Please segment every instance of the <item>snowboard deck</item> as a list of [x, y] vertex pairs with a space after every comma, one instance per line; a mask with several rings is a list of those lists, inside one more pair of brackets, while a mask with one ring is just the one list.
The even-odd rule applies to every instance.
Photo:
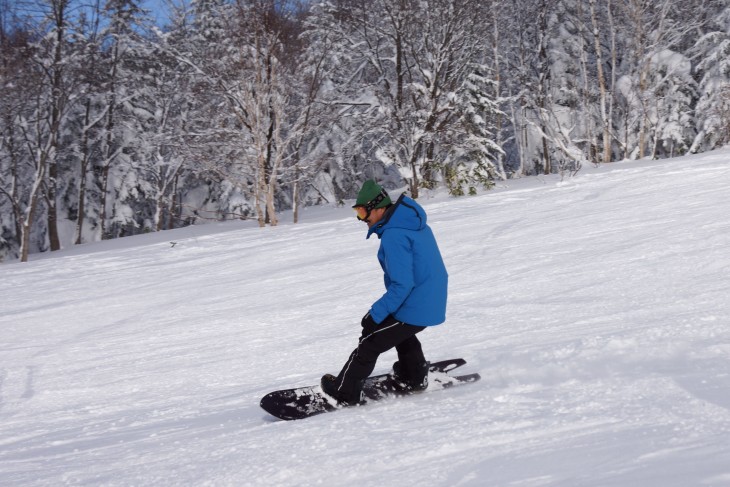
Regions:
[[356, 406], [348, 406], [339, 404], [333, 399], [323, 393], [319, 385], [274, 391], [266, 395], [261, 399], [260, 406], [268, 413], [280, 419], [287, 420], [301, 419], [347, 407], [353, 407], [365, 405], [386, 398], [426, 393], [430, 391], [448, 388], [458, 385], [474, 382], [480, 379], [480, 375], [476, 373], [456, 376], [449, 375], [450, 371], [462, 366], [467, 362], [463, 359], [457, 358], [432, 363], [429, 367], [429, 387], [422, 391], [402, 391], [397, 388], [390, 374], [383, 374], [369, 377], [365, 382], [363, 388], [364, 401]]

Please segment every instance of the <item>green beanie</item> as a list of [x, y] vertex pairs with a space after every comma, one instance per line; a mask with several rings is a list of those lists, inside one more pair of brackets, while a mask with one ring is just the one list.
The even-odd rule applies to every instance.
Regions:
[[[369, 206], [368, 204], [372, 202], [376, 203], [371, 208], [382, 208], [391, 205], [392, 201], [383, 187], [378, 184], [373, 180], [366, 180], [357, 196], [356, 204], [352, 207], [365, 206]], [[377, 202], [373, 201], [377, 199], [381, 200]]]

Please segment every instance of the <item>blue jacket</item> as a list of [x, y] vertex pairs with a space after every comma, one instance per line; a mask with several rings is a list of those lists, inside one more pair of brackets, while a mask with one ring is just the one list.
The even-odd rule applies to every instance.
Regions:
[[390, 314], [398, 320], [415, 326], [430, 326], [437, 325], [445, 321], [447, 295], [448, 275], [434, 236], [427, 222], [426, 214], [423, 208], [411, 198], [402, 195], [394, 206], [390, 208], [381, 221], [369, 229], [367, 239], [374, 233], [378, 235], [380, 242], [378, 258], [384, 273], [386, 293], [371, 306], [370, 314], [376, 323], [380, 323]]

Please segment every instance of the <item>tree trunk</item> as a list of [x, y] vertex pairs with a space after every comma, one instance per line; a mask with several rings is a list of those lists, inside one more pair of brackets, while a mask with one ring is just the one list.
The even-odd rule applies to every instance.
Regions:
[[155, 203], [155, 211], [153, 219], [153, 223], [155, 231], [160, 231], [164, 229], [165, 201], [166, 186], [161, 167], [157, 174], [157, 183]]
[[641, 69], [639, 83], [639, 96], [641, 107], [639, 135], [639, 159], [643, 159], [645, 157], [646, 147], [646, 136], [648, 115], [646, 105], [645, 95], [647, 87], [647, 69], [643, 67]]
[[[551, 174], [552, 169], [551, 166], [551, 160], [548, 147], [548, 143], [547, 139], [544, 135], [542, 138], [543, 157], [544, 163], [544, 174], [547, 175]], [[545, 127], [543, 127], [543, 134], [544, 132]]]
[[298, 223], [299, 219], [299, 174], [300, 172], [298, 167], [295, 172], [295, 178], [292, 189], [292, 203], [293, 219], [293, 223]]
[[600, 105], [603, 135], [603, 156], [602, 158], [604, 163], [610, 162], [611, 155], [610, 122], [608, 118], [607, 105], [607, 98], [606, 85], [603, 67], [603, 59], [599, 31], [598, 22], [595, 5], [595, 0], [590, 0], [590, 11], [593, 30], [594, 44], [596, 57], [597, 71], [600, 94]]
[[51, 251], [57, 251], [61, 248], [58, 230], [57, 201], [57, 187], [58, 171], [56, 161], [50, 162], [48, 171], [49, 175], [49, 179], [47, 187], [47, 195], [46, 195], [48, 207], [47, 219], [48, 225], [48, 236]]
[[580, 58], [581, 72], [583, 79], [583, 94], [581, 97], [581, 104], [583, 112], [583, 116], [586, 121], [586, 127], [588, 143], [583, 152], [586, 159], [594, 163], [600, 162], [595, 155], [594, 148], [597, 144], [594, 133], [594, 123], [592, 113], [592, 103], [590, 99], [590, 88], [588, 74], [588, 70], [587, 51], [584, 44], [584, 28], [582, 2], [577, 3], [579, 21], [578, 22], [580, 45]]
[[47, 162], [45, 155], [41, 155], [38, 161], [38, 165], [36, 169], [35, 180], [30, 193], [29, 203], [21, 223], [21, 237], [20, 258], [21, 262], [27, 262], [29, 257], [30, 237], [32, 229], [32, 225], [37, 205], [39, 195], [45, 175]]
[[525, 169], [524, 150], [522, 143], [521, 128], [521, 121], [518, 126], [517, 111], [515, 108], [517, 101], [512, 94], [512, 87], [508, 84], [508, 95], [510, 102], [510, 107], [511, 121], [514, 132], [515, 145], [517, 152], [519, 164], [515, 173], [523, 177]]
[[110, 168], [114, 158], [116, 157], [114, 143], [114, 138], [116, 94], [116, 79], [119, 60], [119, 47], [115, 41], [113, 51], [110, 81], [110, 85], [107, 104], [108, 104], [107, 119], [105, 127], [105, 143], [102, 173], [101, 202], [101, 220], [100, 224], [102, 241], [107, 238], [107, 212], [108, 184]]
[[419, 196], [419, 182], [417, 166], [417, 151], [415, 150], [411, 157], [409, 165], [412, 171], [412, 178], [409, 182], [410, 191], [412, 199], [417, 199]]
[[107, 204], [109, 173], [110, 169], [109, 164], [105, 164], [102, 168], [102, 172], [100, 212], [100, 222], [101, 240], [107, 239]]
[[618, 58], [616, 43], [616, 31], [613, 16], [611, 0], [607, 0], [607, 10], [611, 40], [611, 84], [609, 92], [609, 99], [608, 120], [611, 125], [613, 122], [613, 115], [615, 96], [614, 97], [616, 83], [617, 63], [617, 56]]
[[539, 111], [538, 115], [541, 124], [543, 157], [544, 163], [544, 173], [547, 175], [551, 173], [551, 161], [546, 134], [548, 133], [547, 127], [545, 121], [545, 116], [548, 100], [550, 93], [550, 75], [549, 60], [547, 52], [548, 32], [548, 5], [547, 0], [543, 0], [538, 17], [538, 21], [540, 30], [539, 37], [538, 64], [540, 71], [538, 75], [539, 79], [538, 107]]
[[89, 127], [91, 104], [90, 98], [86, 103], [84, 122], [84, 129], [82, 137], [81, 150], [81, 161], [80, 176], [78, 194], [78, 201], [77, 220], [75, 232], [74, 244], [78, 245], [82, 243], [83, 235], [83, 225], [85, 216], [86, 185], [89, 157]]
[[258, 223], [261, 228], [266, 227], [266, 197], [267, 193], [265, 173], [265, 155], [261, 146], [257, 143], [257, 165], [258, 163], [257, 180], [255, 194], [255, 205]]
[[[494, 81], [495, 87], [494, 100], [499, 100], [501, 92], [501, 72], [499, 46], [499, 24], [495, 19], [493, 29], [492, 48], [494, 67]], [[503, 113], [497, 113], [495, 124], [496, 142], [499, 147], [504, 147], [503, 132]], [[504, 167], [504, 153], [498, 152], [496, 164], [498, 175], [506, 181], [507, 177]]]
[[57, 193], [58, 173], [57, 160], [60, 147], [59, 135], [61, 128], [63, 85], [63, 47], [65, 28], [65, 16], [67, 4], [66, 0], [60, 0], [54, 6], [56, 34], [56, 43], [54, 51], [54, 56], [52, 76], [52, 98], [50, 128], [51, 132], [49, 135], [51, 139], [50, 156], [48, 160], [48, 176], [46, 196], [48, 202], [47, 215], [50, 250], [55, 251], [61, 249], [57, 221]]
[[14, 215], [15, 239], [20, 249], [21, 244], [21, 237], [22, 233], [21, 224], [22, 215], [21, 211], [19, 189], [18, 160], [18, 156], [15, 145], [15, 129], [9, 114], [6, 116], [8, 135], [8, 152], [10, 156], [11, 168], [11, 190], [9, 196], [13, 210]]
[[172, 229], [176, 228], [175, 220], [180, 218], [180, 206], [177, 197], [178, 197], [179, 179], [179, 172], [175, 174], [174, 182], [171, 197], [171, 202], [169, 214], [169, 219], [167, 229]]

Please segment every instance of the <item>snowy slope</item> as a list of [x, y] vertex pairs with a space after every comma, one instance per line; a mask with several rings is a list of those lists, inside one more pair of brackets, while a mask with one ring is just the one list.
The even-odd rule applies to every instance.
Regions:
[[[571, 180], [529, 178], [478, 197], [422, 199], [451, 275], [448, 323], [420, 335], [431, 360], [462, 356], [468, 360], [464, 372], [479, 371], [484, 379], [473, 385], [336, 412], [297, 422], [277, 422], [258, 407], [259, 397], [274, 389], [316, 383], [323, 372], [337, 372], [356, 342], [361, 316], [382, 291], [376, 239], [364, 240], [365, 229], [348, 208], [309, 209], [302, 224], [259, 230], [246, 223], [194, 228], [70, 249], [23, 264], [0, 265], [0, 486], [119, 485], [240, 485], [719, 486], [730, 484], [730, 150], [668, 161], [622, 163], [587, 169]], [[376, 372], [388, 371], [395, 354], [381, 356]]]

